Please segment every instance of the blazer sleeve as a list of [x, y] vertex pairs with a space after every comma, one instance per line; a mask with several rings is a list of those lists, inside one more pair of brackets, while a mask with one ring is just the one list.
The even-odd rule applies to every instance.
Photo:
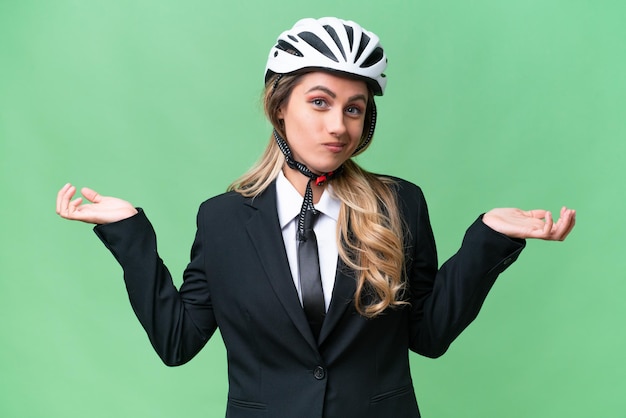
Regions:
[[482, 215], [466, 231], [460, 250], [438, 268], [437, 254], [435, 242], [424, 197], [420, 187], [405, 182], [400, 185], [400, 204], [407, 226], [408, 235], [406, 241], [408, 293], [411, 305], [410, 312], [410, 349], [418, 353], [433, 358], [442, 355], [456, 338], [476, 317], [497, 277], [516, 260], [525, 245], [525, 240], [513, 239], [490, 228], [482, 222]]
[[93, 230], [111, 252], [123, 268], [125, 282], [132, 308], [147, 333], [154, 348], [165, 364], [172, 366], [181, 365], [194, 357], [206, 343], [217, 328], [204, 268], [202, 231], [198, 227], [191, 253], [190, 261], [184, 273], [184, 282], [179, 291], [174, 284], [169, 271], [158, 254], [156, 236], [153, 228], [143, 210], [139, 209], [139, 213], [130, 218], [114, 223], [96, 226]]

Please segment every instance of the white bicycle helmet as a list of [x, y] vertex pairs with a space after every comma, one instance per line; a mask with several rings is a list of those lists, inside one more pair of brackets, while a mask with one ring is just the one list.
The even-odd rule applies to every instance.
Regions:
[[276, 44], [270, 51], [266, 67], [265, 76], [266, 83], [273, 74], [286, 74], [301, 71], [320, 69], [342, 73], [362, 79], [368, 83], [375, 95], [383, 95], [386, 84], [386, 79], [383, 73], [387, 65], [387, 59], [377, 35], [364, 29], [356, 23], [332, 17], [316, 19], [308, 18], [300, 20], [289, 30], [284, 32], [279, 36]]

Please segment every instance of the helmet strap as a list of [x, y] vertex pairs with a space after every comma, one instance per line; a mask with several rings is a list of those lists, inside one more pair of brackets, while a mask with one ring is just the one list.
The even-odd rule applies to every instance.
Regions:
[[355, 155], [362, 151], [371, 141], [373, 136], [376, 124], [377, 116], [377, 111], [376, 106], [374, 101], [372, 99], [371, 104], [372, 108], [371, 111], [371, 115], [370, 126], [366, 129], [368, 129], [367, 135], [360, 145], [356, 148], [352, 155]]
[[298, 239], [304, 235], [304, 217], [307, 210], [311, 210], [316, 213], [313, 203], [313, 196], [311, 183], [314, 182], [316, 186], [321, 186], [341, 173], [343, 166], [341, 166], [335, 170], [319, 175], [314, 173], [303, 164], [295, 160], [287, 143], [283, 137], [274, 128], [273, 135], [279, 148], [285, 157], [286, 162], [289, 167], [298, 171], [305, 176], [309, 178], [307, 184], [303, 201], [298, 221]]
[[272, 87], [272, 93], [273, 95], [275, 91], [280, 80], [283, 78], [284, 74], [278, 74], [277, 77], [276, 77]]

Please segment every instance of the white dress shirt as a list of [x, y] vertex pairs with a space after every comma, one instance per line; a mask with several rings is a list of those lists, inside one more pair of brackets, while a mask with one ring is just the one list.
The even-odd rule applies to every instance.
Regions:
[[[329, 183], [322, 195], [319, 202], [314, 205], [316, 210], [321, 212], [314, 226], [314, 230], [317, 239], [320, 264], [320, 270], [326, 311], [328, 311], [334, 285], [338, 258], [338, 251], [336, 237], [336, 228], [340, 207], [340, 202], [332, 193], [332, 189]], [[298, 271], [297, 240], [297, 217], [299, 216], [303, 201], [303, 197], [287, 179], [281, 170], [276, 180], [278, 216], [293, 281], [302, 305], [302, 294]]]

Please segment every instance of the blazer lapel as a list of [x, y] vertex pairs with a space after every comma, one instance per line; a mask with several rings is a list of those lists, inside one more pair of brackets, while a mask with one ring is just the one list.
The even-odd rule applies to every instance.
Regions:
[[284, 246], [281, 230], [278, 219], [276, 201], [276, 189], [273, 182], [261, 195], [246, 201], [247, 205], [255, 209], [246, 226], [248, 233], [257, 252], [262, 265], [274, 291], [292, 321], [308, 343], [317, 351], [317, 344], [307, 321], [304, 311], [301, 306], [291, 275]]
[[354, 277], [350, 274], [348, 269], [340, 258], [338, 265], [331, 302], [320, 332], [319, 345], [323, 343], [338, 323], [348, 307], [354, 303], [354, 296], [356, 289], [356, 282]]

